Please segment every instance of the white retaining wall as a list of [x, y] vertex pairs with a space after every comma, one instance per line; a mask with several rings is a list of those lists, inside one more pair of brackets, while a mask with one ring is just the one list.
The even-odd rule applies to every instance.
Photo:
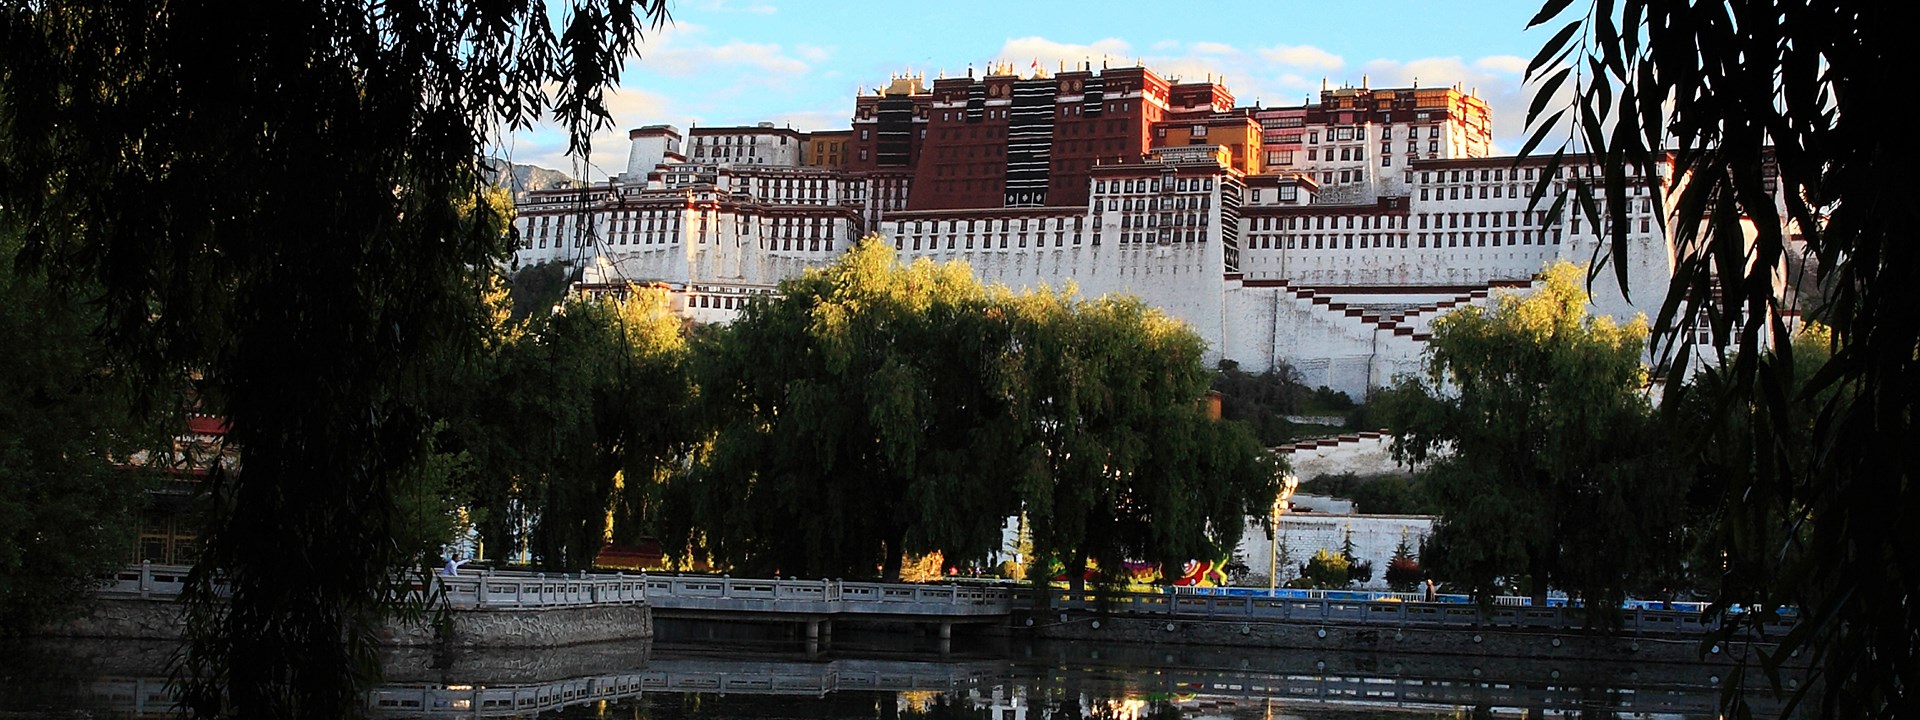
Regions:
[[1386, 589], [1384, 576], [1388, 562], [1403, 537], [1417, 558], [1420, 542], [1431, 533], [1434, 518], [1429, 516], [1299, 514], [1282, 514], [1273, 540], [1269, 540], [1259, 520], [1251, 521], [1236, 556], [1249, 567], [1251, 573], [1264, 578], [1277, 559], [1278, 583], [1282, 584], [1299, 576], [1298, 567], [1323, 548], [1337, 555], [1350, 531], [1357, 559], [1373, 562], [1374, 578], [1360, 588]]

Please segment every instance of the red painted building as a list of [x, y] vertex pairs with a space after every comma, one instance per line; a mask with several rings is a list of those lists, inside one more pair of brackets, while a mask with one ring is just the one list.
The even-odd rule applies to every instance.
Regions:
[[[1234, 99], [1224, 86], [1213, 82], [1174, 83], [1143, 67], [1070, 70], [1054, 74], [1016, 75], [1010, 66], [996, 66], [983, 77], [938, 78], [929, 89], [919, 77], [896, 77], [884, 88], [857, 96], [847, 170], [909, 175], [905, 209], [918, 210], [1017, 207], [1084, 207], [1089, 200], [1089, 183], [1097, 166], [1139, 164], [1155, 145], [1157, 125], [1171, 118], [1203, 123], [1231, 112]], [[1243, 149], [1238, 152], [1257, 156], [1257, 150]]]

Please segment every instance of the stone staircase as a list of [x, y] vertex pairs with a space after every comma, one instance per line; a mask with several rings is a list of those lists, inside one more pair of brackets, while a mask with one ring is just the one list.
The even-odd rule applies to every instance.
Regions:
[[[1261, 284], [1276, 287], [1297, 302], [1312, 306], [1325, 314], [1375, 328], [1388, 331], [1395, 337], [1405, 337], [1415, 342], [1424, 342], [1429, 339], [1432, 320], [1450, 310], [1469, 304], [1484, 304], [1494, 289], [1523, 289], [1531, 285], [1527, 280], [1495, 281], [1483, 286], [1455, 286], [1440, 288], [1388, 288], [1321, 286], [1295, 286], [1284, 280]], [[1422, 296], [1443, 295], [1442, 299], [1423, 298], [1412, 302], [1394, 295], [1409, 295], [1409, 289]], [[1363, 302], [1364, 295], [1382, 295], [1379, 302]]]

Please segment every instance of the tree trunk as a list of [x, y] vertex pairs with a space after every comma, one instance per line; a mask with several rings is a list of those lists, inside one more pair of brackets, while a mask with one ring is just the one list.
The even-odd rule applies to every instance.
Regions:
[[1085, 589], [1086, 561], [1085, 551], [1075, 551], [1066, 566], [1066, 572], [1070, 588], [1075, 594], [1083, 593]]

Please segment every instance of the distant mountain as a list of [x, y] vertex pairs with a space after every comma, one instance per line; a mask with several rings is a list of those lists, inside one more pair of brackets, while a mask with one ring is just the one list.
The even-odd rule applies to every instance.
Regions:
[[516, 200], [521, 199], [530, 191], [572, 187], [578, 186], [578, 181], [559, 171], [525, 164], [509, 163], [499, 159], [489, 159], [484, 163], [492, 175], [490, 179], [493, 184], [509, 189]]

